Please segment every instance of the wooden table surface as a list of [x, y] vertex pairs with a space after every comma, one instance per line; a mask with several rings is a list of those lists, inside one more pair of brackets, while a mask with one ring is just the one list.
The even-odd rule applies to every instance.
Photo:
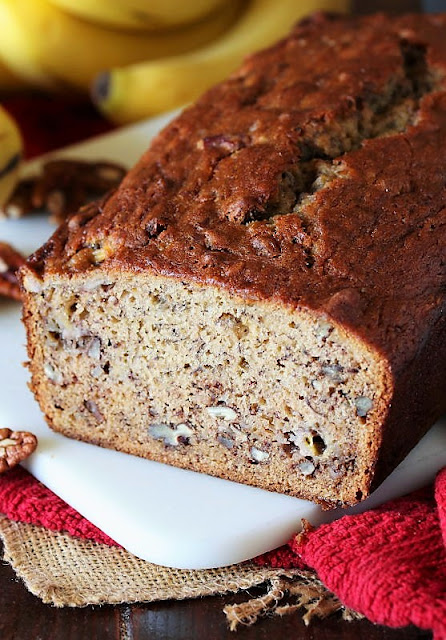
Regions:
[[[241, 628], [235, 633], [229, 631], [222, 609], [226, 603], [240, 602], [247, 598], [247, 594], [208, 597], [194, 600], [161, 602], [144, 605], [91, 607], [72, 609], [66, 608], [60, 609], [44, 604], [26, 590], [6, 563], [0, 563], [0, 640], [227, 640], [265, 640], [269, 639], [286, 640], [431, 640], [431, 634], [414, 628], [395, 630], [373, 625], [366, 621], [344, 622], [336, 616], [304, 626], [298, 613], [280, 618], [266, 618], [250, 628]], [[257, 589], [251, 589], [249, 593], [256, 595], [261, 592]]]
[[[235, 634], [229, 631], [222, 609], [226, 603], [240, 602], [247, 598], [247, 594], [208, 597], [195, 600], [154, 603], [145, 605], [88, 607], [79, 609], [58, 609], [41, 603], [39, 599], [28, 592], [7, 563], [0, 561], [0, 640], [177, 640], [221, 640], [229, 638], [239, 638], [243, 640], [264, 640], [271, 638], [286, 640], [426, 640], [432, 637], [430, 633], [413, 628], [394, 630], [373, 625], [365, 620], [348, 623], [335, 616], [323, 621], [313, 622], [309, 628], [305, 627], [298, 614], [277, 618], [266, 618], [250, 628], [242, 628]], [[375, 10], [391, 10], [395, 12], [418, 9], [421, 3], [409, 0], [376, 1], [357, 0], [353, 3], [355, 12], [364, 13]], [[260, 591], [253, 588], [250, 593], [256, 596]]]

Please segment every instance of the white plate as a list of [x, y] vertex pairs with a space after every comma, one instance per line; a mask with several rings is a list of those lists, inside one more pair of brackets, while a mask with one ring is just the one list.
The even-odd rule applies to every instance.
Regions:
[[[16, 302], [0, 301], [0, 426], [33, 431], [39, 437], [39, 447], [24, 466], [47, 486], [130, 552], [152, 562], [178, 568], [197, 569], [222, 566], [248, 559], [285, 543], [300, 527], [301, 517], [315, 524], [370, 507], [419, 487], [433, 479], [436, 472], [446, 464], [446, 422], [438, 423], [403, 463], [369, 499], [353, 509], [324, 512], [312, 503], [145, 460], [68, 439], [49, 430], [37, 405], [27, 387], [28, 373], [21, 363], [26, 360], [24, 331], [20, 319], [20, 307]], [[59, 155], [89, 159], [109, 159], [131, 165], [147, 147], [150, 139], [168, 120], [168, 115], [64, 149]], [[24, 253], [29, 253], [45, 241], [53, 229], [42, 216], [13, 221], [0, 221], [0, 239], [10, 242]], [[27, 168], [32, 171], [40, 161], [33, 161]]]

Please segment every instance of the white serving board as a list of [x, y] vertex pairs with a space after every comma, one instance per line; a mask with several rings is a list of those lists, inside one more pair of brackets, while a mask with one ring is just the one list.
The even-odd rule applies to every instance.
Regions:
[[[424, 485], [446, 464], [446, 420], [440, 421], [401, 465], [367, 501], [351, 509], [325, 512], [312, 503], [145, 460], [68, 439], [49, 430], [37, 405], [27, 387], [28, 374], [22, 364], [26, 359], [24, 330], [20, 321], [20, 305], [3, 299], [0, 303], [0, 426], [33, 431], [39, 438], [39, 448], [24, 465], [35, 476], [97, 526], [135, 555], [152, 562], [177, 568], [196, 569], [218, 567], [245, 560], [283, 544], [300, 528], [301, 518], [305, 518], [315, 525], [335, 519], [345, 514], [364, 510]], [[131, 165], [147, 147], [150, 139], [168, 120], [168, 115], [148, 122], [135, 125], [65, 149], [59, 155], [89, 159], [109, 159]], [[0, 221], [0, 239], [11, 243], [25, 253], [29, 253], [46, 240], [54, 229], [40, 216], [14, 221]], [[25, 169], [32, 170], [39, 161], [34, 161]]]

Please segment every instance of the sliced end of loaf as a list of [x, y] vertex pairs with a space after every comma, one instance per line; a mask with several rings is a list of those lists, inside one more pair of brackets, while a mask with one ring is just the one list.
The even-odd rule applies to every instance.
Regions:
[[222, 290], [149, 274], [90, 275], [79, 277], [48, 277], [43, 285], [27, 270], [23, 280], [28, 293], [24, 314], [28, 334], [33, 389], [52, 428], [68, 436], [181, 467], [328, 504], [353, 504], [368, 494], [380, 445], [389, 398], [387, 366], [372, 348], [338, 327], [325, 316], [308, 310], [287, 308], [273, 302], [247, 301]]

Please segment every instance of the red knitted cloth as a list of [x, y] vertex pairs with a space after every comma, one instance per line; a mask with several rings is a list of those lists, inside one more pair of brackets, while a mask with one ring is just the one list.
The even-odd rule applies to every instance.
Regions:
[[[313, 567], [325, 585], [349, 607], [364, 614], [370, 621], [393, 627], [399, 627], [411, 624], [433, 631], [435, 640], [446, 640], [446, 467], [438, 476], [435, 485], [386, 504], [379, 508], [360, 515], [346, 516], [335, 522], [294, 537], [287, 545], [254, 559], [258, 564], [279, 567]], [[56, 531], [64, 531], [76, 537], [87, 538], [108, 545], [117, 544], [20, 467], [0, 477], [0, 511], [11, 519], [43, 526]]]
[[10, 519], [21, 522], [42, 526], [54, 531], [64, 531], [75, 537], [93, 540], [111, 546], [120, 546], [109, 537], [101, 531], [21, 467], [17, 467], [0, 478], [0, 513], [4, 514]]

